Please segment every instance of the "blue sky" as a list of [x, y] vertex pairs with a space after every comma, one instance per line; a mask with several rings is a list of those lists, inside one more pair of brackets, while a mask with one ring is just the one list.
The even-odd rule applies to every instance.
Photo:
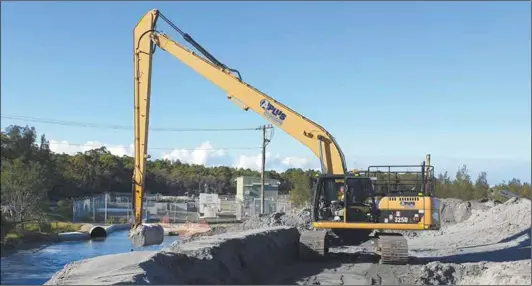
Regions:
[[[468, 164], [474, 178], [479, 171], [487, 171], [491, 183], [515, 176], [530, 182], [531, 135], [530, 2], [337, 2], [231, 2], [122, 2], [2, 2], [1, 69], [2, 115], [18, 115], [105, 124], [132, 125], [132, 28], [148, 9], [156, 8], [193, 37], [224, 63], [241, 71], [244, 80], [325, 127], [336, 138], [347, 157], [349, 167], [364, 167], [369, 164], [417, 164], [430, 152], [437, 170], [454, 173], [460, 164]], [[254, 127], [267, 122], [252, 112], [244, 112], [226, 99], [222, 91], [160, 49], [155, 55], [153, 73], [151, 126], [177, 128]], [[261, 138], [259, 132], [229, 133], [195, 133], [151, 132], [150, 147], [195, 148], [208, 140], [213, 148], [259, 146]], [[133, 132], [30, 123], [52, 140], [82, 143], [93, 141], [114, 145], [130, 145]], [[318, 160], [303, 146], [278, 129], [268, 150], [278, 162], [287, 157], [305, 162], [304, 166], [317, 166]], [[230, 151], [206, 163], [232, 163], [240, 158], [256, 155], [257, 151]], [[168, 26], [160, 24], [160, 29], [181, 40]], [[2, 118], [2, 127], [23, 122]], [[207, 156], [180, 151], [181, 156]], [[158, 157], [162, 151], [154, 149], [152, 153]]]

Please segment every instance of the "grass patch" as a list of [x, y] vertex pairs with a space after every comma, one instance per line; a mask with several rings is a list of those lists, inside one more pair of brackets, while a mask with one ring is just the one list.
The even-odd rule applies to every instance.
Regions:
[[28, 223], [24, 224], [24, 227], [19, 227], [7, 234], [4, 240], [5, 245], [16, 245], [22, 243], [47, 242], [54, 240], [54, 235], [61, 233], [68, 232], [79, 231], [83, 223], [78, 223], [55, 221], [56, 222], [36, 223]]
[[36, 223], [28, 223], [24, 225], [24, 231], [33, 232], [39, 232], [49, 234], [55, 234], [59, 233], [77, 231], [81, 228], [82, 224], [78, 223], [67, 222], [55, 221], [56, 222]]

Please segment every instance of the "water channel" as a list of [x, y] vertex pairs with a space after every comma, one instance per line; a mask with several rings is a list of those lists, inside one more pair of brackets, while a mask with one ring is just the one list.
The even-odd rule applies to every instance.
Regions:
[[[62, 269], [64, 265], [74, 261], [90, 258], [103, 255], [130, 252], [132, 248], [132, 246], [127, 236], [128, 231], [118, 231], [112, 233], [103, 241], [92, 241], [94, 240], [82, 241], [64, 242], [53, 244], [37, 250], [22, 250], [1, 258], [1, 284], [22, 284], [41, 285], [47, 281], [54, 273]], [[179, 238], [176, 236], [165, 236], [165, 239], [161, 245], [154, 245], [135, 249], [135, 251], [152, 250], [159, 250], [169, 245]]]

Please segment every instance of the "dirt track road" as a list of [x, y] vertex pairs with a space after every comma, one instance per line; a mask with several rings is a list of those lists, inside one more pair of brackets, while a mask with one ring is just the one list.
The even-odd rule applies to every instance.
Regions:
[[383, 265], [378, 263], [378, 257], [368, 252], [372, 247], [369, 242], [360, 246], [352, 247], [338, 247], [330, 249], [330, 256], [327, 260], [320, 262], [300, 262], [293, 265], [276, 274], [268, 284], [272, 284], [327, 285], [389, 285], [412, 284], [410, 265]]

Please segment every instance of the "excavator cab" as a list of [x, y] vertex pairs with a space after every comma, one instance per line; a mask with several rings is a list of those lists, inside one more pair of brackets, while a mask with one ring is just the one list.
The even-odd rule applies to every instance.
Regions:
[[[396, 232], [385, 232], [389, 230], [438, 230], [440, 226], [440, 219], [439, 200], [433, 196], [434, 176], [434, 170], [430, 163], [430, 155], [427, 155], [427, 165], [424, 161], [421, 165], [385, 166], [371, 166], [364, 172], [357, 171], [343, 175], [332, 175], [324, 174], [314, 180], [313, 190], [314, 194], [312, 219], [315, 230], [304, 232], [300, 238], [300, 258], [306, 259], [314, 257], [327, 255], [329, 244], [333, 241], [339, 241], [344, 245], [356, 245], [369, 240], [373, 241], [377, 245], [376, 251], [381, 257], [381, 263], [405, 263], [408, 259], [408, 247], [407, 240], [400, 234]], [[340, 187], [346, 191], [340, 201], [336, 195]]]
[[345, 176], [343, 175], [324, 175], [314, 180], [313, 185], [314, 202], [313, 207], [313, 219], [316, 223], [317, 221], [340, 222], [372, 222], [376, 216], [375, 194], [373, 190], [373, 183], [371, 178], [352, 175]]

